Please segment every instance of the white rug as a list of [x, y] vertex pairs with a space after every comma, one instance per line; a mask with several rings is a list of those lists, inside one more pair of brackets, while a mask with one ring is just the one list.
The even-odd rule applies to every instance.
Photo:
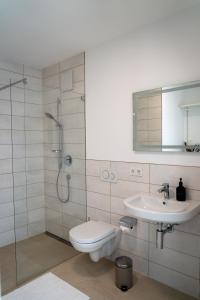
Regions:
[[55, 275], [51, 273], [48, 273], [44, 275], [19, 288], [1, 298], [3, 300], [89, 300], [89, 297], [59, 278]]

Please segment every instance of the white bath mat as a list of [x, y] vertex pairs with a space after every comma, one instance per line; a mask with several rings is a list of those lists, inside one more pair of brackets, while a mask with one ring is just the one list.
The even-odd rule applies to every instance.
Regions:
[[59, 278], [55, 275], [51, 273], [48, 273], [44, 275], [19, 288], [12, 292], [6, 295], [1, 298], [3, 300], [89, 300], [89, 297]]

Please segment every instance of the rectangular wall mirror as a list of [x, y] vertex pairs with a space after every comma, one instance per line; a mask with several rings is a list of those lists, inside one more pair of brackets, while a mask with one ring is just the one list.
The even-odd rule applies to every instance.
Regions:
[[156, 89], [133, 93], [133, 151], [155, 151], [162, 152], [171, 151], [194, 152], [200, 152], [200, 81], [196, 81], [180, 85], [168, 87], [164, 87]]

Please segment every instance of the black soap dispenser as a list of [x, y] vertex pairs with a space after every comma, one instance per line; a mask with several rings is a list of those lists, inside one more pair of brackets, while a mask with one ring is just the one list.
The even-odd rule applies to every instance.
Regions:
[[181, 201], [185, 201], [186, 199], [186, 191], [184, 186], [183, 185], [182, 178], [180, 178], [179, 185], [176, 189], [176, 200]]

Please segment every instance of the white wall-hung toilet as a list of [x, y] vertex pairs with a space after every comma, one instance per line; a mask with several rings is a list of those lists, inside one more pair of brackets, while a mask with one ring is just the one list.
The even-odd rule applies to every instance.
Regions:
[[120, 240], [121, 232], [120, 228], [116, 226], [106, 223], [98, 221], [88, 221], [71, 229], [69, 232], [69, 237], [70, 241], [75, 249], [81, 252], [89, 253], [91, 260], [97, 262], [100, 258], [111, 255], [117, 247]]

